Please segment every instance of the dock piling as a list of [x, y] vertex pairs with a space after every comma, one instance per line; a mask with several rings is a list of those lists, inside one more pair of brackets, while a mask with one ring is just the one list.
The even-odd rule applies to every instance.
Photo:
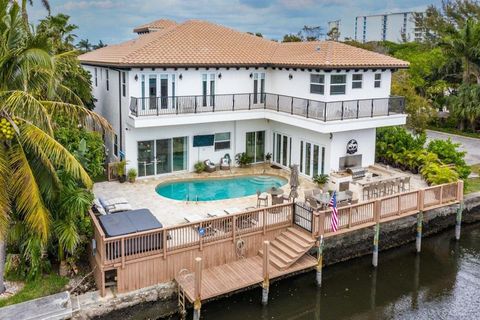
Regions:
[[455, 239], [458, 240], [460, 239], [461, 231], [461, 227], [463, 208], [463, 201], [461, 201], [457, 209], [456, 216], [455, 235]]
[[199, 320], [200, 318], [201, 304], [201, 294], [202, 262], [202, 258], [198, 257], [195, 260], [195, 277], [194, 282], [195, 280], [194, 286], [195, 284], [194, 290], [195, 298], [194, 305], [193, 320]]
[[262, 303], [263, 305], [267, 305], [268, 303], [269, 287], [269, 250], [270, 242], [268, 241], [264, 241], [263, 244], [263, 273], [262, 294]]
[[323, 235], [321, 235], [318, 239], [317, 257], [316, 276], [316, 283], [318, 287], [321, 287], [322, 283], [322, 277], [323, 257], [323, 250], [324, 242]]
[[372, 265], [375, 267], [379, 266], [378, 265], [378, 255], [379, 245], [378, 247], [379, 242], [380, 224], [381, 223], [377, 222], [374, 228], [374, 235], [373, 248]]
[[417, 215], [417, 227], [416, 232], [417, 230], [416, 239], [416, 249], [417, 253], [420, 253], [421, 251], [422, 231], [423, 225], [423, 212], [421, 211], [419, 211]]

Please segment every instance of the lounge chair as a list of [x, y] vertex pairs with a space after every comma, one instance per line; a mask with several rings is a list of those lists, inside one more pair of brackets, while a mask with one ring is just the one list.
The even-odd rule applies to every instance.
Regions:
[[205, 167], [205, 171], [211, 173], [209, 172], [213, 172], [216, 171], [216, 167], [214, 163], [209, 159], [208, 159], [204, 161]]
[[230, 207], [232, 208], [227, 208], [223, 210], [228, 214], [235, 214], [243, 212], [244, 211], [236, 207]]
[[[107, 200], [101, 199], [103, 198], [98, 198], [98, 201], [94, 201], [94, 205], [99, 212], [100, 212], [102, 207], [107, 215], [108, 214], [132, 210], [131, 206], [126, 199], [119, 197], [118, 198], [114, 198]], [[100, 206], [97, 205], [100, 204]]]
[[223, 210], [216, 210], [209, 212], [207, 215], [210, 217], [219, 217], [227, 215], [227, 213]]

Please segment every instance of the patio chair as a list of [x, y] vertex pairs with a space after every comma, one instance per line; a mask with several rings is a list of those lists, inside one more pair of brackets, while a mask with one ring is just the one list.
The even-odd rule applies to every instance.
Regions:
[[305, 190], [304, 193], [305, 198], [305, 202], [307, 202], [307, 198], [312, 197], [313, 195], [313, 190], [309, 189], [311, 190]]
[[216, 167], [214, 163], [209, 159], [208, 159], [204, 161], [205, 167], [205, 171], [210, 173], [216, 171]]
[[319, 206], [317, 202], [312, 196], [306, 198], [306, 202], [309, 206], [310, 207], [313, 209], [318, 209], [319, 207]]
[[363, 189], [362, 194], [363, 192], [362, 196], [363, 200], [369, 200], [370, 198], [371, 189], [370, 186], [365, 186]]
[[281, 195], [281, 196], [284, 202], [285, 201], [290, 202], [294, 200], [293, 193], [291, 190], [288, 195], [286, 194]]
[[280, 195], [281, 196], [276, 196], [272, 195], [272, 205], [283, 204], [284, 200], [282, 196]]
[[317, 188], [316, 188], [312, 190], [313, 196], [316, 196], [322, 194], [322, 190]]
[[228, 158], [226, 157], [222, 157], [220, 161], [220, 169], [223, 170], [230, 170], [230, 165], [231, 161], [229, 157]]
[[402, 178], [396, 178], [393, 182], [393, 193], [396, 193], [401, 192]]
[[[402, 191], [410, 191], [410, 181], [411, 177], [409, 176], [402, 178], [402, 183], [401, 188], [402, 186]], [[407, 186], [408, 184], [408, 188]]]
[[112, 198], [108, 200], [104, 200], [103, 198], [98, 198], [98, 201], [103, 208], [106, 213], [106, 214], [110, 214], [119, 212], [128, 211], [132, 210], [132, 207], [125, 198], [119, 197], [115, 198]]
[[257, 191], [257, 208], [262, 206], [263, 204], [266, 207], [268, 207], [268, 194], [264, 192], [262, 193], [259, 191]]

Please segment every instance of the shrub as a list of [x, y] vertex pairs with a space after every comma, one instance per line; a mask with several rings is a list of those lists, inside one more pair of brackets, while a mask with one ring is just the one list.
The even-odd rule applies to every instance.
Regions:
[[196, 173], [202, 173], [206, 168], [206, 166], [204, 162], [200, 161], [199, 161], [194, 164], [194, 168]]
[[130, 168], [127, 172], [127, 176], [130, 183], [131, 181], [131, 183], [135, 182], [135, 180], [137, 176], [137, 170], [134, 168]]
[[329, 180], [329, 176], [325, 174], [321, 174], [319, 175], [315, 175], [313, 178], [313, 182], [320, 186], [321, 186], [325, 185], [328, 181]]
[[451, 164], [455, 165], [456, 170], [458, 174], [461, 179], [466, 179], [470, 175], [471, 171], [470, 167], [466, 163], [464, 159], [466, 152], [459, 151], [457, 150], [460, 144], [454, 143], [449, 139], [447, 140], [432, 140], [428, 145], [427, 150], [436, 154], [441, 161], [446, 164]]
[[253, 157], [252, 157], [246, 154], [248, 153], [242, 152], [244, 153], [240, 153], [235, 156], [235, 160], [238, 166], [239, 165], [241, 167], [247, 166], [253, 162]]

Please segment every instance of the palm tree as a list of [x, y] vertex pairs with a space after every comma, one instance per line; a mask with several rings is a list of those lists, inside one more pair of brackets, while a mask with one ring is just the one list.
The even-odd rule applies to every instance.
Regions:
[[476, 79], [478, 85], [480, 82], [480, 23], [470, 19], [468, 19], [463, 27], [457, 30], [458, 29], [451, 28], [441, 42], [441, 44], [447, 53], [451, 55], [452, 57], [461, 59], [463, 67], [462, 83], [466, 84], [471, 83], [471, 78], [473, 75]]
[[[108, 130], [111, 128], [104, 119], [81, 105], [63, 102], [65, 96], [73, 96], [72, 91], [63, 85], [61, 63], [72, 57], [68, 54], [52, 55], [52, 50], [46, 38], [27, 31], [23, 22], [18, 4], [8, 5], [8, 1], [2, 0], [0, 4], [0, 82], [0, 183], [0, 252], [0, 292], [4, 291], [3, 276], [5, 257], [5, 249], [8, 227], [13, 219], [18, 219], [24, 226], [29, 239], [27, 246], [27, 254], [33, 250], [42, 251], [51, 234], [52, 214], [48, 208], [48, 204], [52, 203], [63, 186], [59, 174], [59, 169], [87, 189], [92, 188], [92, 181], [82, 166], [72, 154], [53, 138], [54, 117], [62, 116], [74, 119], [83, 125], [88, 126], [94, 123]], [[71, 99], [77, 101], [81, 99]]]
[[92, 45], [89, 41], [88, 39], [81, 39], [77, 45], [77, 47], [80, 51], [84, 52], [88, 52], [92, 50]]
[[98, 44], [94, 45], [93, 44], [93, 48], [94, 50], [102, 48], [107, 46], [108, 45], [102, 42], [104, 41], [100, 40], [99, 40]]
[[476, 124], [480, 116], [480, 86], [473, 84], [474, 85], [463, 84], [458, 90], [456, 94], [451, 96], [450, 99], [451, 110], [454, 115], [459, 119], [460, 119], [459, 123], [460, 127], [459, 129], [464, 130], [464, 122], [468, 122], [472, 131], [476, 133]]
[[[27, 5], [27, 1], [32, 7], [33, 3], [33, 0], [21, 0], [21, 5], [22, 17], [25, 24], [26, 25], [28, 25], [28, 20]], [[51, 8], [48, 0], [42, 0], [42, 6], [47, 10], [48, 14], [49, 16], [51, 12]], [[14, 3], [18, 3], [20, 1], [16, 0], [10, 0], [10, 2]]]

